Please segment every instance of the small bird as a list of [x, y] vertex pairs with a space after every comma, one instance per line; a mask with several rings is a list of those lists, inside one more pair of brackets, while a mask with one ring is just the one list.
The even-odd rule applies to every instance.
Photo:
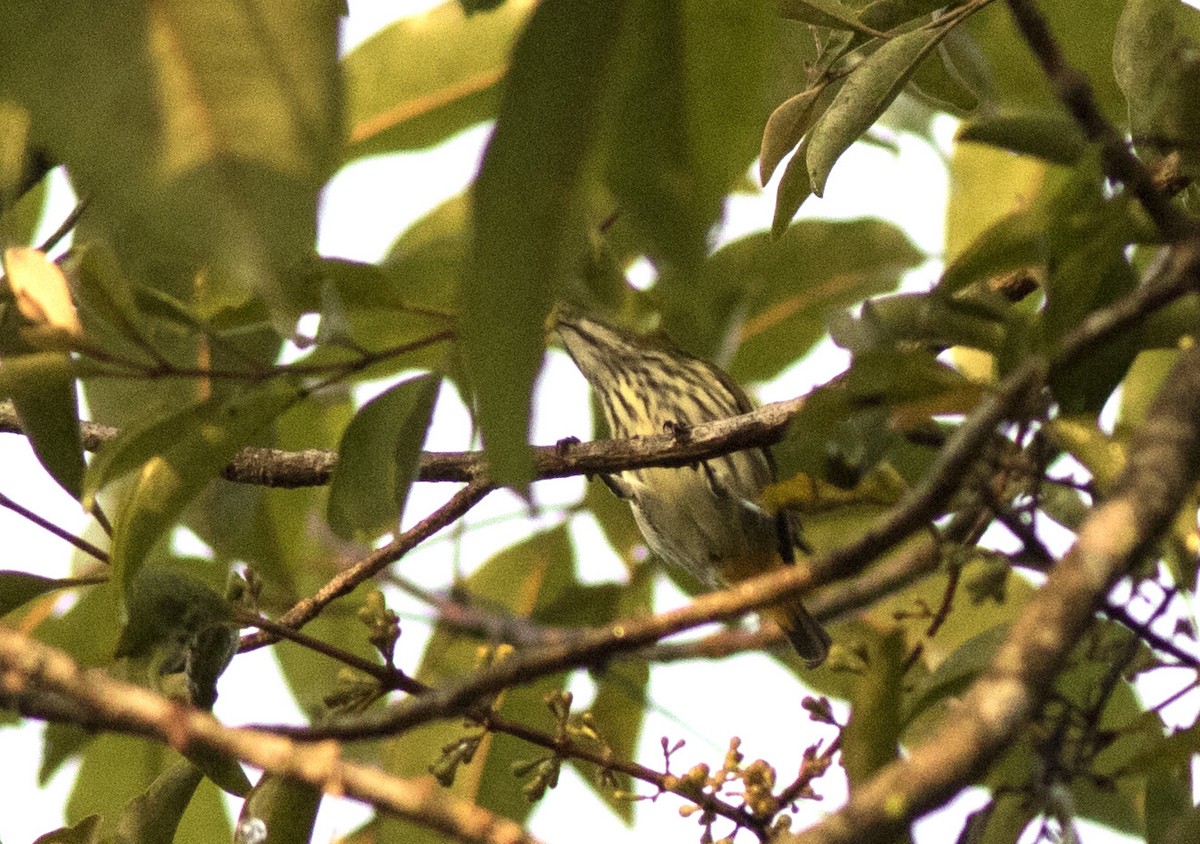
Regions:
[[[752, 448], [698, 462], [695, 466], [676, 468], [657, 467], [626, 470], [602, 477], [615, 494], [628, 501], [648, 547], [658, 556], [690, 573], [709, 588], [719, 588], [795, 562], [795, 547], [802, 544], [796, 519], [788, 513], [769, 514], [755, 502], [764, 487], [776, 479], [773, 461], [767, 448]], [[550, 319], [564, 346], [600, 400], [612, 435], [621, 438], [658, 434], [749, 412], [753, 407], [744, 393], [724, 371], [663, 341], [635, 335], [560, 305]], [[795, 597], [765, 609], [763, 613], [777, 622], [808, 667], [820, 666], [829, 652], [830, 636]]]

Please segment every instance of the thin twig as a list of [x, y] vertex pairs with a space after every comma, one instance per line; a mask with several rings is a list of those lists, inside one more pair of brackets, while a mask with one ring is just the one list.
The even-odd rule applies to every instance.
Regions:
[[[297, 629], [316, 617], [324, 607], [337, 598], [349, 593], [357, 586], [403, 556], [433, 534], [460, 518], [494, 488], [488, 481], [472, 482], [460, 490], [443, 506], [386, 545], [370, 553], [353, 565], [340, 572], [312, 595], [299, 601], [285, 613], [275, 620], [277, 624]], [[265, 630], [242, 638], [239, 648], [242, 653], [272, 643], [279, 638]]]
[[109, 563], [109, 554], [88, 541], [53, 523], [36, 513], [26, 508], [0, 492], [0, 506], [8, 509], [55, 536], [67, 542], [105, 564]]

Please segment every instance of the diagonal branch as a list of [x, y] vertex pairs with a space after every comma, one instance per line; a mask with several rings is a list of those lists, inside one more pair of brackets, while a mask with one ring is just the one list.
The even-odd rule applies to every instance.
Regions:
[[[311, 596], [302, 599], [281, 616], [274, 620], [276, 625], [297, 629], [313, 619], [332, 601], [349, 593], [360, 584], [403, 556], [431, 536], [460, 518], [494, 488], [488, 481], [474, 481], [458, 491], [446, 504], [386, 545], [373, 551], [351, 566], [341, 571]], [[261, 630], [242, 638], [238, 651], [245, 652], [276, 642], [279, 638], [276, 634]]]
[[1080, 529], [1076, 543], [1051, 572], [1046, 583], [1025, 608], [987, 670], [929, 740], [914, 748], [906, 759], [889, 766], [854, 793], [845, 807], [795, 840], [804, 844], [848, 844], [859, 841], [888, 840], [905, 830], [914, 818], [944, 802], [987, 769], [1040, 706], [1068, 655], [1114, 583], [1140, 563], [1172, 521], [1200, 472], [1200, 347], [1194, 345], [1181, 355], [1131, 444], [1128, 463], [1111, 498], [1093, 510]]
[[335, 744], [302, 745], [278, 735], [224, 726], [207, 712], [180, 704], [140, 687], [114, 680], [102, 671], [81, 669], [67, 654], [0, 625], [0, 702], [29, 714], [62, 718], [86, 728], [127, 733], [147, 737], [182, 751], [204, 749], [239, 760], [267, 771], [311, 784], [326, 793], [349, 796], [465, 844], [536, 844], [535, 840], [515, 823], [441, 790], [430, 777], [414, 780], [397, 778], [378, 769], [342, 759]]

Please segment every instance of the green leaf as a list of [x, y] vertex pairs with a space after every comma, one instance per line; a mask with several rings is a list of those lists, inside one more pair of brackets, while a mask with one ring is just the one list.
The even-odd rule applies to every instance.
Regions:
[[52, 17], [26, 6], [5, 6], [0, 16], [0, 73], [11, 96], [30, 110], [40, 138], [69, 168], [76, 190], [91, 197], [93, 212], [109, 232], [118, 233], [117, 253], [132, 256], [150, 278], [160, 262], [197, 266], [210, 261], [222, 264], [269, 298], [280, 299], [274, 269], [313, 249], [318, 192], [336, 163], [341, 131], [337, 53], [337, 18], [341, 4], [332, 0], [297, 7], [283, 0], [260, 0], [250, 5], [234, 0], [198, 4], [173, 0], [155, 5], [119, 0], [98, 10], [82, 3], [63, 4]]
[[82, 819], [74, 825], [50, 832], [38, 837], [32, 844], [99, 844], [101, 819], [100, 815], [91, 815]]
[[904, 668], [904, 639], [898, 632], [892, 632], [871, 645], [867, 659], [867, 665], [852, 694], [850, 718], [842, 734], [843, 762], [852, 790], [868, 781], [872, 774], [898, 757], [901, 726], [902, 681]]
[[[144, 462], [130, 490], [120, 517], [115, 526], [111, 555], [114, 577], [128, 587], [153, 547], [175, 524], [184, 508], [250, 438], [300, 398], [303, 393], [294, 386], [273, 381], [262, 387], [247, 391], [229, 400], [206, 403], [204, 411], [189, 415], [184, 424], [175, 428], [176, 441]], [[163, 434], [160, 429], [152, 435], [155, 440]]]
[[1008, 112], [981, 115], [962, 124], [956, 134], [956, 142], [978, 142], [1063, 165], [1074, 165], [1084, 153], [1087, 142], [1076, 120], [1060, 113]]
[[[164, 772], [184, 764], [174, 751], [143, 739], [113, 734], [100, 734], [87, 748], [66, 808], [67, 819], [72, 820], [91, 814], [98, 814], [105, 818], [106, 834], [112, 834], [115, 824], [127, 805], [149, 789]], [[202, 783], [195, 790], [175, 834], [174, 844], [202, 844], [216, 840], [232, 840], [232, 831], [217, 789]], [[119, 771], [121, 776], [114, 776], [114, 771]]]
[[0, 221], [0, 233], [4, 238], [5, 243], [16, 245], [34, 245], [33, 241], [46, 208], [46, 200], [48, 195], [47, 180], [43, 179], [30, 189], [11, 207], [6, 207]]
[[878, 36], [878, 32], [862, 21], [860, 16], [855, 10], [844, 5], [836, 0], [780, 0], [780, 13], [783, 17], [804, 22], [813, 25], [854, 31], [870, 36]]
[[821, 196], [831, 169], [843, 152], [868, 129], [899, 94], [918, 65], [935, 47], [948, 30], [943, 27], [933, 31], [916, 30], [892, 37], [854, 68], [829, 107], [811, 131], [806, 159], [814, 194]]
[[815, 117], [820, 113], [816, 108], [818, 99], [825, 89], [813, 87], [795, 95], [778, 106], [771, 114], [764, 129], [760, 151], [760, 180], [763, 185], [767, 184], [781, 160], [799, 144]]
[[478, 418], [492, 475], [498, 482], [524, 489], [532, 477], [532, 460], [528, 447], [530, 392], [544, 351], [544, 322], [561, 269], [571, 216], [577, 208], [584, 161], [594, 140], [601, 80], [618, 35], [621, 3], [610, 7], [604, 15], [581, 15], [570, 0], [547, 0], [538, 6], [516, 45], [497, 125], [474, 188], [473, 247], [463, 289], [462, 334], [468, 374], [476, 394]]
[[1113, 66], [1116, 80], [1128, 102], [1129, 121], [1134, 141], [1152, 163], [1173, 151], [1180, 153], [1184, 172], [1195, 175], [1200, 161], [1196, 148], [1200, 138], [1200, 123], [1193, 104], [1200, 95], [1200, 11], [1177, 0], [1129, 0], [1118, 22], [1113, 47]]
[[0, 570], [0, 616], [5, 615], [25, 603], [40, 595], [61, 589], [74, 587], [80, 585], [78, 580], [73, 578], [53, 579], [23, 572]]
[[529, 15], [532, 4], [513, 2], [486, 14], [467, 15], [454, 3], [444, 3], [423, 14], [391, 24], [354, 49], [343, 61], [346, 84], [349, 141], [343, 153], [343, 162], [369, 155], [431, 146], [472, 125], [493, 117], [500, 98], [499, 91], [518, 31]]
[[803, 139], [797, 147], [795, 153], [788, 162], [777, 189], [776, 202], [773, 213], [771, 231], [773, 237], [780, 238], [791, 224], [799, 209], [812, 193], [811, 180], [806, 162], [807, 139]]
[[259, 821], [265, 825], [267, 837], [262, 840], [262, 844], [309, 844], [317, 814], [323, 794], [319, 788], [301, 781], [269, 773], [264, 773], [243, 805], [239, 821], [239, 827]]
[[913, 20], [924, 17], [937, 10], [961, 5], [960, 2], [945, 3], [941, 0], [873, 0], [863, 7], [857, 16], [863, 24], [876, 30], [887, 31]]
[[328, 503], [329, 524], [340, 537], [365, 541], [384, 533], [397, 531], [407, 496], [416, 474], [421, 449], [429, 424], [441, 380], [435, 376], [421, 376], [395, 385], [363, 406], [348, 426], [338, 448], [338, 461], [332, 477]]
[[203, 746], [189, 747], [185, 755], [189, 765], [200, 772], [225, 792], [234, 796], [245, 798], [251, 793], [252, 785], [237, 759]]
[[978, 634], [957, 648], [930, 674], [921, 679], [907, 695], [903, 722], [907, 725], [936, 703], [962, 694], [989, 665], [996, 651], [1009, 633], [1009, 625], [1000, 624]]
[[5, 319], [0, 343], [0, 398], [11, 398], [37, 459], [59, 485], [76, 499], [80, 498], [84, 471], [83, 451], [79, 430], [79, 418], [75, 379], [69, 354], [59, 352], [29, 352], [29, 347], [13, 333], [16, 329]]
[[945, 271], [935, 290], [941, 294], [951, 294], [979, 281], [983, 281], [1007, 271], [1039, 265], [1045, 261], [1049, 250], [1046, 221], [1039, 208], [1015, 212], [1002, 218], [981, 234], [952, 261]]
[[198, 768], [186, 760], [180, 759], [161, 773], [146, 791], [129, 801], [117, 821], [116, 828], [117, 839], [123, 844], [172, 844], [180, 821], [203, 775]]

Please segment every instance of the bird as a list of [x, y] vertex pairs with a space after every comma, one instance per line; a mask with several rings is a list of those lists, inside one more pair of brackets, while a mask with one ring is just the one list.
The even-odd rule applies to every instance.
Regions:
[[[702, 460], [693, 466], [636, 468], [600, 476], [617, 496], [627, 501], [649, 549], [667, 563], [681, 568], [710, 589], [721, 588], [795, 562], [796, 548], [807, 551], [794, 514], [782, 511], [770, 513], [756, 502], [764, 487], [777, 479], [769, 448], [754, 447]], [[674, 346], [664, 337], [640, 336], [560, 302], [551, 313], [549, 323], [598, 398], [613, 437], [624, 438], [685, 431], [689, 427], [746, 413], [753, 409], [749, 399], [726, 372]], [[799, 656], [812, 669], [826, 659], [832, 639], [797, 598], [788, 598], [761, 611], [779, 624]]]

